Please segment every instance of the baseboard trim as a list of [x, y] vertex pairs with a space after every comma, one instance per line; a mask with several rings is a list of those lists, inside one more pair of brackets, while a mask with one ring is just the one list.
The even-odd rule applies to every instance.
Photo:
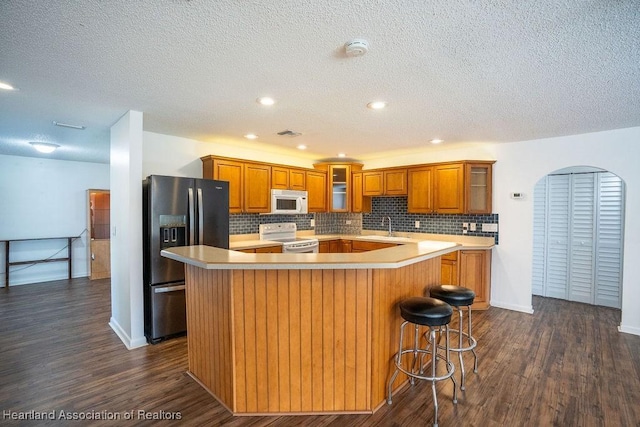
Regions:
[[147, 345], [146, 339], [144, 337], [133, 340], [129, 336], [119, 324], [115, 318], [111, 317], [109, 323], [109, 325], [116, 334], [120, 339], [128, 350], [142, 347]]
[[640, 328], [634, 327], [625, 326], [621, 324], [618, 327], [618, 331], [622, 333], [626, 333], [635, 335], [640, 336]]
[[521, 312], [529, 314], [533, 314], [534, 312], [533, 307], [531, 306], [524, 306], [506, 303], [501, 302], [497, 302], [492, 300], [491, 302], [491, 306], [510, 310], [515, 311]]

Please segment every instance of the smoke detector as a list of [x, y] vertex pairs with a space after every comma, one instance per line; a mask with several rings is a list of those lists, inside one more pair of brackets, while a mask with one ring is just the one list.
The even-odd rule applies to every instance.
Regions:
[[345, 43], [345, 51], [347, 56], [352, 57], [357, 57], [362, 56], [367, 53], [368, 49], [368, 42], [363, 39], [354, 39]]

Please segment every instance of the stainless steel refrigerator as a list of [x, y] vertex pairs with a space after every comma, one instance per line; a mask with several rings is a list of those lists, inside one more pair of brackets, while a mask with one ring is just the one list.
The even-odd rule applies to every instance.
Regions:
[[144, 288], [145, 334], [148, 342], [154, 344], [166, 338], [186, 333], [186, 312], [184, 270], [184, 264], [161, 256], [160, 251], [164, 248], [193, 245], [206, 245], [229, 249], [229, 191], [228, 182], [211, 180], [152, 175], [143, 181], [143, 236], [144, 264], [143, 268]]

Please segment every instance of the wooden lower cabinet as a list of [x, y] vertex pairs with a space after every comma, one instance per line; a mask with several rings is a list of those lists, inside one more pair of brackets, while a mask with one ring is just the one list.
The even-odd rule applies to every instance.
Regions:
[[475, 292], [476, 296], [472, 309], [488, 309], [490, 300], [491, 262], [491, 250], [462, 250], [445, 255], [441, 257], [441, 284], [446, 284], [462, 286], [471, 289]]
[[352, 252], [362, 252], [374, 250], [382, 249], [390, 247], [397, 246], [397, 244], [390, 243], [374, 242], [368, 241], [352, 240]]
[[442, 256], [441, 261], [441, 284], [446, 285], [458, 285], [458, 251], [456, 251]]
[[397, 244], [389, 243], [343, 239], [337, 239], [333, 240], [319, 242], [319, 253], [342, 253], [363, 252], [397, 246]]

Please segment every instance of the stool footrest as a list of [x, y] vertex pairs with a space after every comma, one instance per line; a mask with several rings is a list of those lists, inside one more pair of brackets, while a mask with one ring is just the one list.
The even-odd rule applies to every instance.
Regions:
[[[402, 355], [409, 354], [431, 354], [430, 350], [420, 349], [416, 350], [412, 349], [407, 349], [402, 351], [399, 355], [396, 353], [395, 360], [395, 365], [397, 369], [405, 374], [410, 377], [430, 381], [439, 381], [447, 379], [451, 377], [455, 371], [455, 367], [451, 361], [447, 361], [443, 355], [437, 354], [436, 353], [435, 357], [446, 362], [447, 369], [447, 373], [441, 376], [432, 377], [430, 376], [422, 375], [413, 371], [409, 371], [403, 367], [404, 365], [402, 362]], [[422, 372], [422, 365], [420, 370]]]

